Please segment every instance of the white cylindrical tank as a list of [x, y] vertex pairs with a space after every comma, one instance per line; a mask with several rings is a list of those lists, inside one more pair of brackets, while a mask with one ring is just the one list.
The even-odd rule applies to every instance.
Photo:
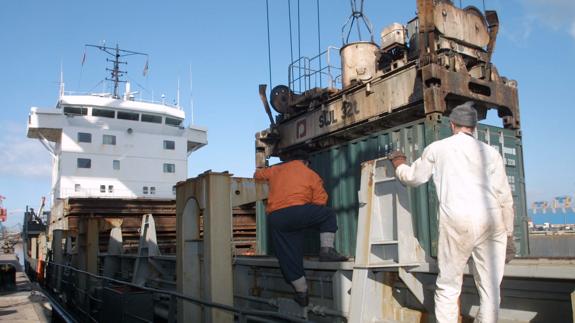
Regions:
[[343, 88], [348, 87], [356, 82], [366, 81], [372, 78], [376, 72], [376, 53], [379, 48], [377, 44], [370, 42], [353, 42], [355, 43], [350, 43], [341, 48], [340, 52], [342, 68], [342, 82]]

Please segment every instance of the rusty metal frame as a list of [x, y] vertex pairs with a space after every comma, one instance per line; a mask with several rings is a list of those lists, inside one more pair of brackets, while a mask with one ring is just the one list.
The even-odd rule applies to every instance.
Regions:
[[[485, 16], [485, 21], [488, 26], [490, 39], [487, 45], [487, 53], [485, 61], [486, 73], [486, 80], [477, 79], [470, 76], [466, 69], [456, 72], [438, 65], [438, 54], [435, 42], [441, 36], [435, 27], [436, 23], [434, 15], [436, 0], [417, 0], [419, 27], [419, 65], [421, 72], [425, 112], [427, 114], [439, 113], [444, 114], [448, 112], [447, 100], [459, 101], [474, 100], [484, 105], [483, 109], [496, 107], [498, 116], [503, 119], [504, 128], [520, 129], [520, 117], [517, 88], [515, 82], [503, 82], [499, 77], [491, 64], [491, 57], [495, 47], [499, 26], [499, 20], [496, 11], [486, 11]], [[488, 95], [471, 89], [475, 86], [485, 89]]]
[[[232, 239], [232, 209], [236, 206], [254, 202], [263, 199], [267, 196], [267, 189], [265, 183], [256, 183], [254, 179], [240, 178], [234, 178], [228, 173], [217, 173], [208, 171], [194, 178], [176, 184], [177, 252], [176, 265], [177, 291], [182, 294], [193, 297], [197, 297], [208, 302], [215, 302], [233, 306], [232, 250], [230, 243]], [[203, 309], [197, 305], [186, 303], [180, 300], [178, 304], [178, 321], [187, 322], [233, 322], [233, 316], [217, 308]], [[200, 236], [200, 216], [203, 216], [203, 237]]]
[[[496, 109], [505, 128], [519, 130], [521, 125], [518, 98], [517, 82], [499, 76], [496, 67], [490, 63], [499, 29], [499, 20], [495, 11], [486, 11], [480, 19], [487, 32], [466, 42], [466, 36], [472, 37], [470, 33], [461, 32], [458, 39], [448, 37], [438, 30], [439, 19], [446, 17], [453, 23], [454, 14], [459, 19], [478, 21], [476, 17], [481, 14], [476, 8], [463, 9], [456, 8], [450, 0], [417, 0], [417, 17], [418, 29], [414, 52], [416, 56], [405, 62], [405, 66], [388, 73], [381, 71], [371, 80], [332, 94], [321, 102], [320, 106], [310, 106], [294, 114], [285, 114], [271, 128], [256, 134], [256, 158], [260, 163], [271, 156], [286, 157], [294, 150], [301, 149], [314, 151], [367, 134], [374, 129], [413, 121], [426, 116], [432, 118], [449, 113], [451, 108], [468, 100], [474, 100], [481, 120], [486, 117], [488, 109]], [[346, 104], [355, 104], [360, 107], [359, 112], [334, 124], [334, 111], [336, 119]], [[443, 9], [443, 16], [437, 14]], [[485, 42], [486, 48], [480, 47]]]
[[[421, 68], [422, 80], [424, 87], [423, 93], [425, 112], [426, 114], [439, 113], [444, 114], [449, 111], [447, 107], [447, 102], [450, 99], [457, 101], [473, 100], [488, 107], [496, 107], [498, 111], [498, 115], [502, 118], [505, 128], [520, 129], [520, 116], [518, 100], [518, 92], [516, 87], [505, 84], [502, 82], [486, 81], [471, 77], [467, 73], [455, 72], [448, 70], [436, 64], [429, 64]], [[474, 92], [470, 88], [475, 85], [480, 86], [487, 90], [491, 95], [486, 95]]]

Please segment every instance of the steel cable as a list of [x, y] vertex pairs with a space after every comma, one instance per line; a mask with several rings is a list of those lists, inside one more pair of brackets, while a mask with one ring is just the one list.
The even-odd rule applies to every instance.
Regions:
[[268, 59], [269, 79], [270, 90], [272, 87], [272, 75], [271, 54], [271, 44], [270, 33], [269, 12], [269, 0], [266, 0], [266, 9], [267, 27], [267, 31]]
[[318, 40], [318, 50], [319, 68], [318, 72], [319, 76], [319, 80], [320, 88], [322, 87], [322, 69], [321, 48], [321, 39], [320, 18], [320, 5], [319, 1], [321, 0], [316, 0], [317, 8], [317, 20]]
[[292, 32], [292, 28], [291, 9], [291, 0], [288, 0], [288, 11], [289, 29], [290, 48], [290, 60], [291, 58], [290, 64], [294, 62], [293, 55], [293, 47]]

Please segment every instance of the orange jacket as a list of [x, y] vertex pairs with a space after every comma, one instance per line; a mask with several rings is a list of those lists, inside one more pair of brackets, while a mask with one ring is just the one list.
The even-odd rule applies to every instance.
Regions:
[[267, 168], [257, 169], [254, 175], [254, 179], [265, 180], [269, 181], [269, 193], [266, 210], [268, 214], [276, 210], [292, 206], [308, 204], [326, 205], [328, 196], [323, 187], [323, 181], [314, 171], [309, 168], [300, 160], [295, 160]]

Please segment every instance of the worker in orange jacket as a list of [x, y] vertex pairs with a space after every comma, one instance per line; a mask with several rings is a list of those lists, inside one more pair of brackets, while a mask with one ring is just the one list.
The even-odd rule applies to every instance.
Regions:
[[340, 254], [334, 248], [335, 233], [338, 229], [335, 212], [327, 206], [328, 196], [323, 187], [323, 182], [319, 175], [308, 167], [309, 163], [303, 153], [299, 153], [290, 161], [270, 167], [263, 167], [259, 164], [253, 178], [261, 180], [267, 180], [269, 184], [269, 192], [266, 210], [272, 235], [273, 243], [284, 279], [292, 285], [295, 291], [294, 300], [301, 306], [308, 306], [309, 299], [303, 265], [304, 229], [309, 228], [319, 229], [321, 246], [319, 257], [319, 261], [344, 261], [348, 258]]

